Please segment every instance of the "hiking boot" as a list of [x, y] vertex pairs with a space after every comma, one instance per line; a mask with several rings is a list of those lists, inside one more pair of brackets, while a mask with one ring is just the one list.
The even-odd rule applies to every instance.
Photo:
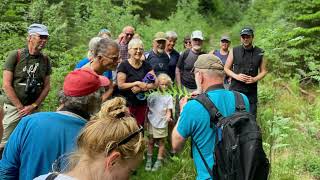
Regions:
[[148, 159], [146, 163], [145, 169], [146, 171], [150, 171], [152, 167], [152, 160], [150, 159], [151, 160]]
[[152, 171], [156, 171], [159, 170], [162, 166], [162, 161], [158, 159], [155, 163], [152, 169]]

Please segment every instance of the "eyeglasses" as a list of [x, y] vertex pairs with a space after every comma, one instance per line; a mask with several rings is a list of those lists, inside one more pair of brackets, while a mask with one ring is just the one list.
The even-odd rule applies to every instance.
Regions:
[[99, 55], [107, 59], [110, 59], [114, 62], [118, 61], [120, 57], [118, 56], [114, 56], [110, 57], [103, 55]]
[[111, 146], [111, 149], [110, 147], [109, 152], [113, 151], [113, 150], [122, 145], [125, 144], [131, 140], [136, 136], [143, 131], [144, 128], [141, 126], [140, 125], [139, 129], [134, 132], [130, 134], [126, 137], [121, 140], [117, 143]]
[[191, 41], [186, 41], [183, 43], [187, 44], [191, 44]]
[[134, 50], [135, 51], [139, 51], [137, 50], [141, 51], [144, 51], [144, 49], [142, 48], [130, 48]]
[[125, 32], [126, 36], [133, 36], [135, 34], [133, 33], [126, 33]]

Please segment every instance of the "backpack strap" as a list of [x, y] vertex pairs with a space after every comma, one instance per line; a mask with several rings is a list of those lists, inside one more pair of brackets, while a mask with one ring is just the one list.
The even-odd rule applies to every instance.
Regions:
[[195, 146], [197, 150], [198, 151], [201, 158], [204, 163], [205, 166], [207, 170], [210, 175], [211, 179], [214, 179], [214, 175], [212, 170], [211, 170], [204, 157], [200, 150], [200, 149], [194, 140], [191, 138], [191, 144], [192, 142]]
[[47, 176], [45, 180], [54, 180], [59, 174], [55, 172], [52, 173], [48, 176]]
[[209, 98], [208, 94], [206, 93], [204, 93], [199, 95], [194, 99], [196, 100], [205, 107], [210, 116], [210, 128], [211, 128], [215, 127], [212, 125], [216, 125], [221, 118], [223, 117], [221, 113], [218, 110], [214, 104]]
[[242, 96], [239, 92], [235, 91], [231, 91], [233, 92], [235, 97], [236, 111], [246, 111], [244, 100]]
[[21, 49], [18, 49], [17, 52], [16, 60], [16, 64], [18, 64], [20, 62], [21, 54]]

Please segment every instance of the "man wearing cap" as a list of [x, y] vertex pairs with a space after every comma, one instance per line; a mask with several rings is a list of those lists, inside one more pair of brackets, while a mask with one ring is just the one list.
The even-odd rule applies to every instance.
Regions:
[[[195, 143], [196, 143], [210, 168], [214, 166], [214, 159], [213, 155], [214, 149], [215, 131], [210, 126], [210, 117], [205, 107], [196, 100], [191, 100], [187, 102], [187, 97], [184, 97], [180, 102], [182, 111], [179, 120], [172, 133], [172, 147], [177, 151], [181, 151], [188, 137], [192, 137], [192, 154], [197, 172], [197, 179], [211, 179], [210, 175], [206, 168], [204, 163], [201, 158], [199, 152], [195, 147]], [[216, 106], [220, 112], [224, 117], [229, 116], [235, 112], [235, 100], [233, 92], [224, 89], [223, 82], [225, 74], [223, 69], [223, 65], [220, 59], [211, 54], [205, 54], [198, 56], [197, 60], [194, 65], [194, 69], [195, 79], [197, 83], [198, 89], [202, 93], [207, 93], [210, 99]], [[249, 106], [248, 99], [243, 95], [246, 106], [246, 110], [249, 111]]]
[[[67, 75], [64, 81], [63, 90], [60, 94], [60, 98], [62, 98], [63, 108], [56, 112], [39, 112], [23, 118], [12, 134], [4, 150], [3, 157], [0, 162], [0, 177], [4, 179], [11, 179], [30, 180], [42, 174], [45, 174], [52, 170], [54, 161], [65, 155], [73, 151], [75, 146], [76, 140], [79, 133], [89, 119], [91, 115], [97, 112], [101, 104], [101, 98], [100, 87], [105, 84], [97, 74], [90, 70], [86, 69], [80, 69], [72, 72]], [[59, 166], [59, 162], [55, 162], [55, 166]], [[60, 158], [61, 161], [66, 159]]]
[[28, 27], [27, 47], [10, 52], [5, 62], [3, 70], [3, 89], [5, 93], [4, 104], [3, 108], [4, 112], [4, 117], [3, 122], [4, 128], [4, 132], [0, 148], [3, 149], [10, 135], [22, 117], [30, 114], [36, 110], [46, 97], [50, 89], [50, 80], [51, 68], [49, 59], [41, 51], [45, 46], [48, 40], [48, 32], [47, 27], [41, 24], [33, 24]]
[[186, 50], [181, 54], [176, 67], [176, 79], [177, 85], [185, 87], [188, 91], [188, 92], [192, 92], [196, 90], [197, 86], [196, 86], [194, 74], [190, 71], [193, 69], [195, 61], [196, 61], [199, 55], [204, 54], [202, 51], [202, 45], [204, 38], [202, 32], [198, 30], [192, 32], [191, 37], [191, 42], [192, 46], [191, 49]]
[[128, 58], [128, 44], [133, 37], [135, 33], [135, 29], [131, 26], [125, 26], [123, 29], [122, 33], [120, 34], [118, 38], [118, 42], [120, 47], [120, 56], [122, 60], [127, 60]]
[[223, 35], [220, 39], [220, 48], [219, 50], [215, 50], [209, 53], [209, 54], [212, 53], [221, 59], [222, 63], [225, 65], [229, 52], [229, 48], [231, 43], [230, 37], [227, 35]]
[[266, 61], [263, 56], [264, 52], [263, 50], [256, 46], [253, 46], [253, 42], [254, 34], [252, 28], [243, 28], [240, 33], [242, 45], [233, 48], [230, 52], [225, 65], [224, 70], [228, 76], [232, 77], [230, 88], [230, 90], [238, 91], [245, 94], [248, 98], [250, 102], [250, 112], [256, 116], [257, 110], [257, 85], [258, 81], [262, 79], [267, 73], [266, 65]]
[[100, 30], [98, 34], [98, 37], [111, 39], [112, 35], [111, 37], [111, 33], [110, 30], [104, 28]]
[[169, 69], [169, 64], [170, 60], [168, 55], [166, 54], [165, 49], [167, 41], [166, 36], [167, 35], [163, 32], [157, 32], [154, 36], [153, 42], [152, 46], [153, 46], [152, 50], [148, 52], [145, 54], [146, 60], [146, 61], [150, 63], [156, 75], [159, 75], [161, 73], [170, 74]]

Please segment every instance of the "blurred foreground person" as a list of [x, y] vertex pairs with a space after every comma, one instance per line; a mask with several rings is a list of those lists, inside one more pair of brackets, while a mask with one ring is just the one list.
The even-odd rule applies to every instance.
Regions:
[[46, 173], [50, 171], [52, 163], [59, 157], [64, 154], [69, 153], [74, 150], [77, 136], [90, 118], [91, 115], [100, 109], [101, 99], [100, 87], [105, 85], [104, 77], [100, 77], [92, 71], [81, 69], [69, 73], [64, 80], [63, 91], [61, 95], [63, 106], [60, 111], [54, 112], [41, 112], [30, 115], [23, 118], [11, 135], [5, 147], [2, 160], [0, 162], [0, 177], [3, 179], [16, 180], [14, 179], [25, 180], [29, 180]]
[[143, 127], [139, 128], [134, 118], [129, 115], [129, 110], [126, 106], [126, 100], [117, 96], [116, 98], [106, 101], [103, 105], [99, 113], [89, 121], [79, 136], [77, 142], [78, 149], [70, 158], [70, 171], [62, 174], [56, 173], [50, 173], [34, 179], [36, 180], [55, 179], [64, 180], [78, 179], [93, 180], [100, 180], [117, 179], [124, 180], [129, 179], [130, 173], [134, 172], [141, 161], [144, 150], [144, 142], [142, 134]]

